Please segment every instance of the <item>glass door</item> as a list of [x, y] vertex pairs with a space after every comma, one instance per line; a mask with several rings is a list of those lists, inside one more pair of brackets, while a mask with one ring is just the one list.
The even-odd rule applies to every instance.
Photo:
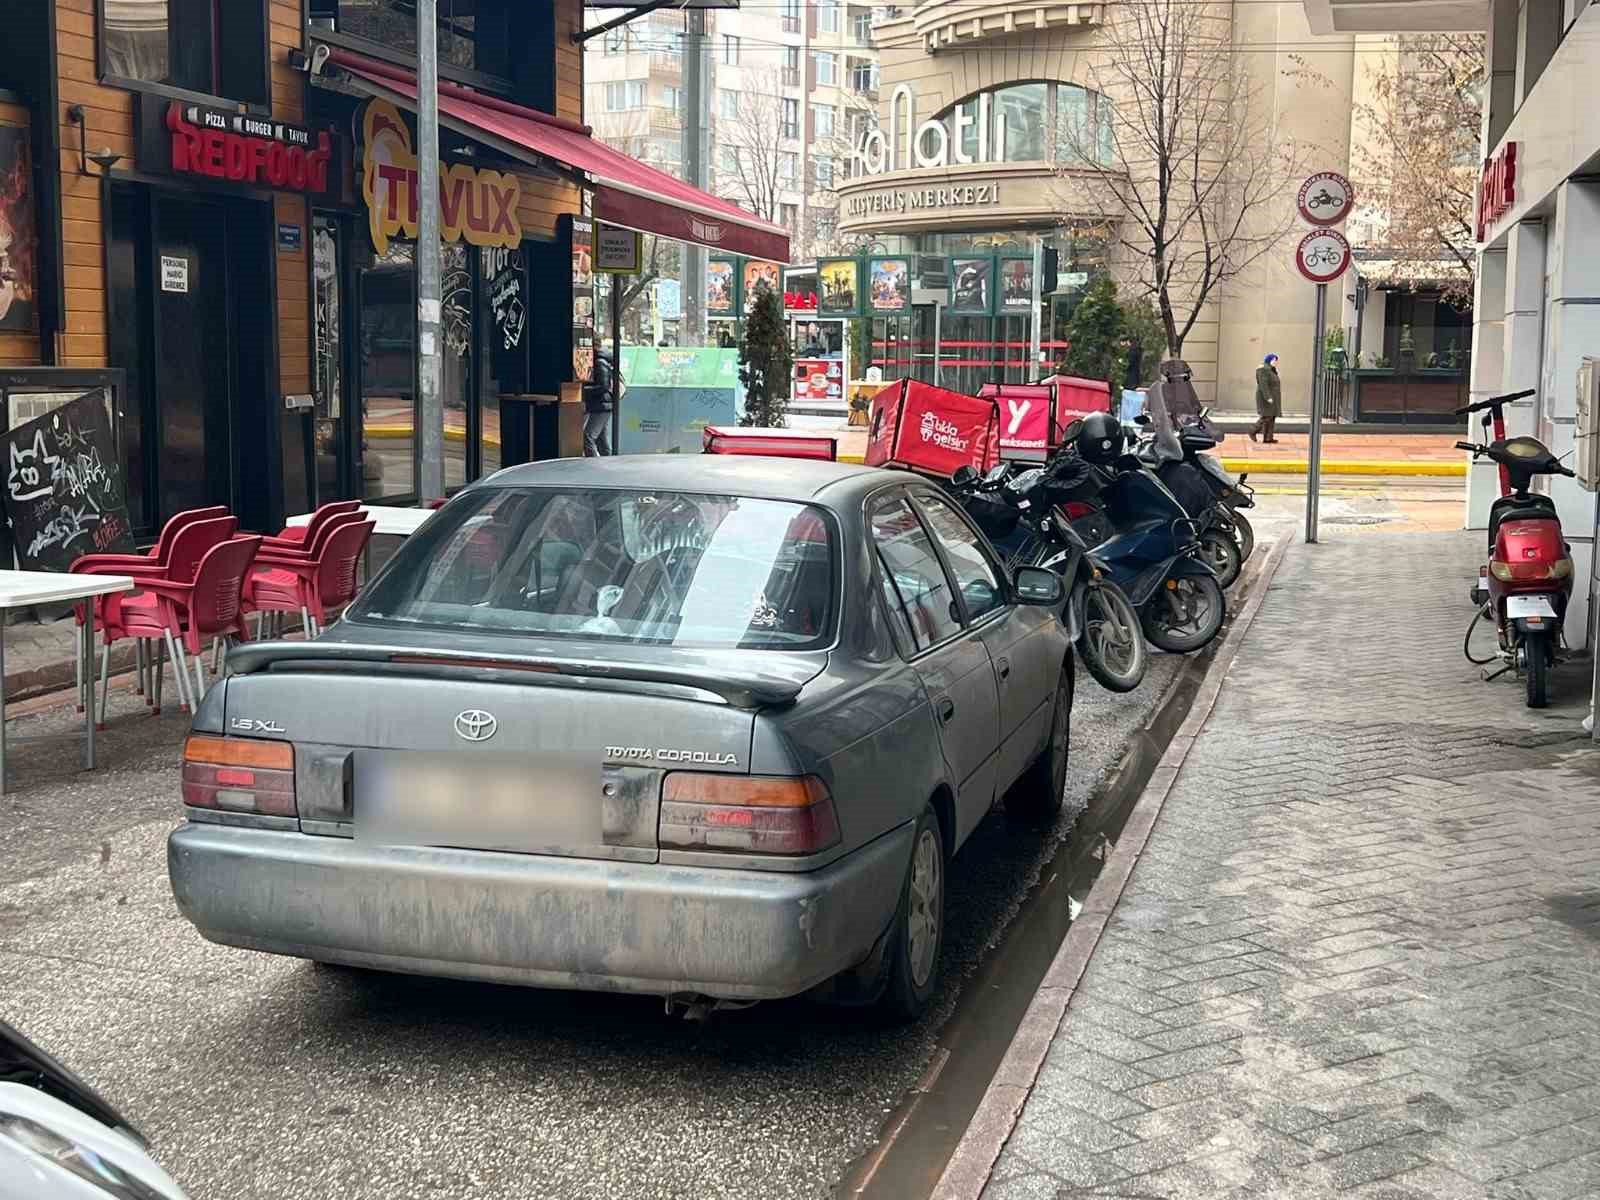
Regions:
[[343, 230], [339, 218], [330, 214], [313, 214], [314, 359], [313, 366], [314, 421], [314, 506], [349, 495], [344, 415], [348, 404], [345, 389], [347, 383], [344, 290]]

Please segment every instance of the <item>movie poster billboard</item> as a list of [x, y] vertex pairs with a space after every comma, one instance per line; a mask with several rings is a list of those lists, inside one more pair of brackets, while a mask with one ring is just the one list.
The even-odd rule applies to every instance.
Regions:
[[29, 154], [29, 130], [18, 126], [0, 125], [0, 330], [32, 332], [35, 328], [36, 245], [34, 212]]
[[950, 296], [949, 309], [952, 314], [989, 315], [993, 313], [993, 259], [989, 257], [952, 257], [950, 261]]
[[1033, 311], [1034, 265], [1031, 258], [1004, 258], [1000, 260], [999, 309], [1002, 313], [1027, 313]]
[[734, 261], [726, 259], [709, 259], [707, 265], [705, 300], [705, 308], [708, 315], [733, 316], [735, 312], [737, 285]]
[[887, 314], [909, 312], [911, 305], [909, 260], [902, 258], [870, 258], [868, 262], [870, 285], [870, 308], [875, 313]]
[[820, 315], [833, 316], [854, 316], [860, 311], [860, 261], [852, 258], [821, 259], [818, 268], [820, 291], [817, 310]]
[[781, 266], [774, 262], [753, 259], [744, 261], [742, 280], [744, 304], [747, 312], [752, 309], [758, 296], [760, 287], [764, 285], [770, 290], [781, 295], [780, 286]]

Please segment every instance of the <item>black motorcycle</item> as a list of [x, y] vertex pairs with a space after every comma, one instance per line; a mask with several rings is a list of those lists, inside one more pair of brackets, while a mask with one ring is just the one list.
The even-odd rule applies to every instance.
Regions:
[[[1242, 475], [1235, 479], [1209, 451], [1224, 437], [1211, 423], [1205, 411], [1197, 419], [1179, 422], [1176, 432], [1176, 452], [1170, 439], [1165, 443], [1152, 432], [1142, 439], [1136, 451], [1142, 463], [1151, 468], [1197, 522], [1203, 555], [1225, 589], [1234, 583], [1254, 547], [1253, 527], [1239, 510], [1254, 505], [1253, 493]], [[1140, 424], [1148, 427], [1149, 419], [1142, 416]]]
[[1119, 694], [1134, 690], [1144, 678], [1148, 657], [1135, 607], [1063, 515], [1060, 508], [1086, 488], [1099, 490], [1084, 470], [1073, 468], [1069, 462], [1048, 469], [1003, 463], [981, 477], [973, 467], [960, 467], [950, 482], [949, 489], [1004, 556], [1008, 571], [1019, 565], [1042, 566], [1059, 574], [1068, 589], [1062, 617], [1088, 671], [1104, 687]]

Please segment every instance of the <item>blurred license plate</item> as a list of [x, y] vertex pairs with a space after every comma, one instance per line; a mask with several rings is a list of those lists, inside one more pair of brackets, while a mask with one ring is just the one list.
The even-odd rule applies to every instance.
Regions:
[[601, 773], [593, 762], [542, 753], [537, 757], [358, 751], [353, 758], [355, 839], [379, 844], [452, 847], [530, 853], [574, 854], [603, 845]]
[[1506, 616], [1513, 619], [1539, 616], [1552, 618], [1556, 616], [1555, 610], [1547, 597], [1540, 595], [1514, 595], [1506, 598]]

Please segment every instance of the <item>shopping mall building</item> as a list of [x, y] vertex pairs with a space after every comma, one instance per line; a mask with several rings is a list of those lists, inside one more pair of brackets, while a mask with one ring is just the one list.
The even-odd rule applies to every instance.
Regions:
[[[1032, 318], [1028, 310], [965, 316], [946, 302], [952, 259], [964, 256], [1029, 257], [1040, 243], [1058, 249], [1060, 268], [1055, 292], [1044, 297], [1040, 343], [1046, 362], [1061, 348], [1062, 326], [1083, 287], [1106, 263], [1105, 227], [1118, 213], [1082, 205], [1089, 189], [1070, 180], [1114, 167], [1108, 102], [1092, 88], [1094, 55], [1108, 43], [1110, 7], [1099, 3], [1038, 4], [999, 0], [957, 6], [924, 0], [873, 26], [880, 57], [878, 131], [858, 147], [850, 178], [840, 189], [839, 230], [866, 243], [868, 255], [903, 255], [913, 262], [913, 310], [902, 318], [876, 321], [874, 344], [886, 374], [911, 373], [969, 391], [991, 379], [1020, 380], [1030, 373]], [[1229, 412], [1253, 412], [1254, 372], [1266, 352], [1279, 353], [1286, 413], [1308, 411], [1315, 289], [1295, 272], [1293, 237], [1206, 306], [1182, 350], [1203, 397]], [[1352, 37], [1314, 42], [1299, 3], [1233, 5], [1231, 35], [1273, 121], [1272, 137], [1316, 146], [1317, 169], [1345, 171], [1350, 157], [1352, 92], [1363, 51]], [[1089, 161], [1064, 171], [1052, 132], [1068, 125], [1097, 134], [1074, 139]], [[1379, 347], [1397, 336], [1398, 304], [1389, 329], [1368, 330], [1367, 345]], [[1331, 300], [1329, 326], [1339, 326], [1345, 306]]]

